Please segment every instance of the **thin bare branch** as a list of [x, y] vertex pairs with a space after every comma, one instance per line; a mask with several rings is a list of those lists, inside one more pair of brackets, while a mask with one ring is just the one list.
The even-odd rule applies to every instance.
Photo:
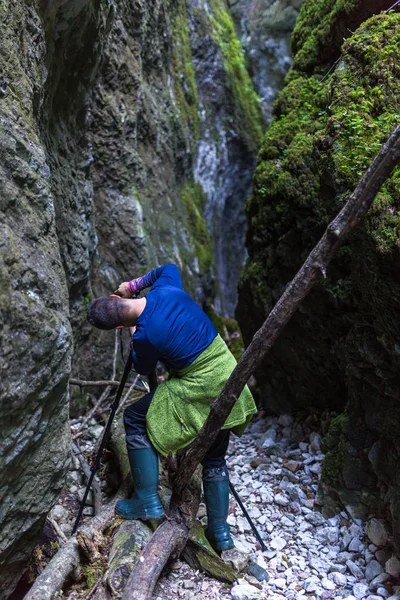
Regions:
[[[119, 387], [120, 383], [119, 381], [111, 380], [84, 380], [75, 378], [71, 378], [68, 382], [72, 385], [76, 385], [80, 387], [86, 387], [93, 386], [102, 387], [106, 386], [113, 387]], [[149, 388], [143, 381], [143, 385], [139, 385], [135, 384], [135, 390], [140, 391], [145, 391]], [[130, 383], [126, 383], [125, 387], [130, 387], [131, 385]]]
[[[95, 477], [92, 486], [94, 497], [95, 514], [97, 515], [101, 512], [103, 504], [102, 499], [102, 495], [100, 483], [97, 477]], [[83, 457], [82, 452], [78, 444], [73, 442], [72, 447], [74, 455], [76, 456], [85, 475], [88, 480], [91, 475], [91, 469], [89, 465]]]

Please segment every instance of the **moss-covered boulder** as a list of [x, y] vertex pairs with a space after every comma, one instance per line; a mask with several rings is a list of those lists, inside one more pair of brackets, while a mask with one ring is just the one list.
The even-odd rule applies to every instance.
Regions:
[[[400, 50], [400, 15], [395, 11], [373, 15], [390, 6], [390, 2], [329, 1], [316, 3], [304, 0], [293, 36], [294, 64], [274, 108], [275, 117], [264, 139], [254, 180], [254, 192], [248, 203], [249, 234], [247, 240], [249, 258], [241, 282], [238, 318], [247, 342], [320, 237], [328, 223], [339, 210], [391, 130], [400, 122], [399, 66]], [[323, 479], [354, 512], [383, 509], [376, 493], [378, 480], [387, 513], [400, 536], [398, 483], [400, 474], [395, 465], [400, 449], [397, 432], [400, 423], [398, 370], [400, 329], [398, 318], [400, 303], [399, 266], [400, 168], [396, 170], [379, 194], [365, 222], [341, 249], [331, 265], [326, 279], [321, 279], [292, 320], [258, 373], [266, 407], [276, 411], [300, 408], [332, 408], [340, 410], [348, 403], [346, 422], [326, 463]], [[336, 59], [336, 68], [326, 74]], [[384, 455], [388, 466], [381, 467]]]

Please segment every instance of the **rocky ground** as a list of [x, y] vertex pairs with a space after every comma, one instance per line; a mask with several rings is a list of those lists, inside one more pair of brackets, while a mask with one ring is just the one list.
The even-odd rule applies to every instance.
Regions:
[[[310, 418], [301, 423], [286, 415], [256, 420], [241, 439], [233, 438], [228, 451], [228, 461], [232, 482], [257, 526], [268, 550], [262, 551], [234, 499], [230, 501], [229, 521], [237, 548], [247, 555], [252, 565], [252, 576], [247, 572], [232, 586], [213, 580], [194, 570], [181, 561], [172, 562], [157, 586], [153, 600], [183, 598], [187, 600], [208, 599], [245, 599], [299, 600], [303, 598], [327, 600], [400, 600], [400, 562], [392, 555], [390, 535], [384, 522], [372, 517], [367, 523], [353, 518], [345, 511], [327, 520], [317, 509], [316, 497], [323, 456], [320, 447], [319, 422]], [[52, 516], [65, 535], [70, 533], [72, 517], [83, 491], [76, 459], [69, 483], [59, 503], [53, 510]], [[89, 449], [102, 427], [93, 424], [89, 431], [92, 439], [81, 443], [81, 449]], [[205, 521], [205, 508], [202, 504], [198, 515]], [[85, 513], [93, 512], [89, 506]]]

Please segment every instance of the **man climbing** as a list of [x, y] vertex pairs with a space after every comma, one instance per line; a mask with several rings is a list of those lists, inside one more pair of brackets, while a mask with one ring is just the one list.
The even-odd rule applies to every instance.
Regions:
[[[208, 416], [210, 404], [216, 399], [236, 364], [233, 356], [207, 316], [183, 289], [180, 273], [175, 265], [169, 264], [158, 268], [137, 279], [122, 283], [113, 295], [95, 299], [88, 305], [88, 320], [95, 327], [106, 330], [121, 327], [131, 327], [133, 360], [136, 372], [147, 375], [154, 370], [159, 359], [169, 368], [169, 377], [154, 390], [126, 409], [124, 415], [127, 448], [134, 484], [134, 493], [132, 499], [116, 502], [116, 514], [127, 519], [160, 519], [164, 511], [158, 496], [158, 452], [165, 456], [192, 443]], [[247, 385], [233, 408], [221, 431], [203, 459], [203, 485], [208, 521], [206, 536], [215, 550], [222, 551], [234, 547], [227, 521], [229, 503], [229, 480], [225, 457], [231, 431], [240, 436], [257, 408]], [[149, 286], [151, 290], [145, 297], [137, 299], [131, 297]]]

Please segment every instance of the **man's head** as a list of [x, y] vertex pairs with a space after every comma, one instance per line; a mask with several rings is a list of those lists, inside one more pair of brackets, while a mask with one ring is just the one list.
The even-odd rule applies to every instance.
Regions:
[[117, 327], [125, 327], [133, 325], [131, 305], [132, 301], [115, 296], [104, 296], [91, 301], [87, 308], [87, 318], [90, 323], [97, 328], [104, 330], [109, 330], [114, 329]]

